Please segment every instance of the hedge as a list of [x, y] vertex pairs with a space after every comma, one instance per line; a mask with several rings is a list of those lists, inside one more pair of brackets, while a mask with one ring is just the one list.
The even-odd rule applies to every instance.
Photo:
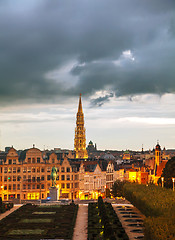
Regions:
[[126, 183], [124, 186], [124, 193], [127, 200], [128, 200], [135, 206], [147, 217], [144, 222], [145, 228], [145, 239], [152, 240], [175, 240], [175, 232], [174, 228], [175, 222], [175, 192], [169, 189], [161, 188], [160, 186], [150, 185], [145, 185], [133, 183]]

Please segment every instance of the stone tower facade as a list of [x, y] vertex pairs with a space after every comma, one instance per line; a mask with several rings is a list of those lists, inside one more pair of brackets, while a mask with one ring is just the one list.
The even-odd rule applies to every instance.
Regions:
[[81, 93], [79, 99], [79, 104], [78, 109], [76, 121], [75, 135], [74, 142], [74, 149], [76, 153], [76, 158], [81, 159], [87, 159], [88, 157], [87, 151], [86, 148], [86, 138], [85, 133], [84, 120], [84, 116], [82, 108], [81, 95]]
[[161, 162], [161, 148], [158, 142], [155, 149], [155, 165], [159, 166]]
[[158, 142], [155, 149], [155, 157], [154, 168], [154, 172], [155, 176], [157, 176], [160, 163], [161, 163], [161, 148]]

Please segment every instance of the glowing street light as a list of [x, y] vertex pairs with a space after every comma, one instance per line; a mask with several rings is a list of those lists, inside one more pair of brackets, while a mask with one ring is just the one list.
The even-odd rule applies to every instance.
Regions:
[[164, 177], [161, 177], [162, 185], [162, 189], [164, 186]]
[[174, 190], [174, 186], [175, 178], [172, 177], [173, 187], [173, 192]]

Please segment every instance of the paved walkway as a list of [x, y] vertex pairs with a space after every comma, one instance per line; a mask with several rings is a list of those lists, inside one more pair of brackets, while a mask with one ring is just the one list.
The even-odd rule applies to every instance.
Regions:
[[23, 205], [21, 204], [17, 204], [19, 205], [14, 205], [14, 207], [4, 213], [0, 213], [0, 220], [4, 218], [16, 210]]
[[87, 232], [88, 216], [88, 204], [79, 204], [79, 207], [76, 221], [74, 230], [73, 239], [74, 240], [86, 240], [87, 238]]
[[[121, 204], [123, 205], [117, 204], [112, 204], [113, 207], [118, 216], [119, 219], [124, 229], [130, 240], [134, 240], [138, 238], [140, 239], [142, 238], [143, 240], [144, 234], [142, 232], [138, 233], [136, 232], [132, 232], [132, 230], [138, 230], [143, 231], [143, 229], [142, 222], [139, 222], [141, 219], [141, 221], [144, 220], [145, 216], [135, 207], [131, 204]], [[126, 208], [126, 210], [128, 206], [129, 208], [133, 210], [128, 211], [130, 212], [134, 212], [140, 218], [135, 217], [135, 214], [129, 214], [131, 213], [126, 214], [122, 214], [122, 212], [127, 212], [124, 207], [123, 210], [124, 211], [119, 211], [119, 206], [121, 206], [121, 208], [120, 209], [125, 206]], [[127, 220], [132, 220], [136, 221], [132, 223], [138, 225], [136, 226], [131, 226], [132, 222], [128, 222]], [[123, 216], [128, 215], [128, 217], [126, 218]], [[137, 219], [139, 219], [138, 222]]]

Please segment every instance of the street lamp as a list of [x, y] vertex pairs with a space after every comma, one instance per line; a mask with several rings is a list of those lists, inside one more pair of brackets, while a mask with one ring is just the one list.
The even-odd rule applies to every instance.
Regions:
[[164, 177], [161, 177], [162, 185], [162, 189], [164, 186]]
[[172, 177], [173, 187], [173, 192], [174, 190], [174, 186], [175, 178]]

